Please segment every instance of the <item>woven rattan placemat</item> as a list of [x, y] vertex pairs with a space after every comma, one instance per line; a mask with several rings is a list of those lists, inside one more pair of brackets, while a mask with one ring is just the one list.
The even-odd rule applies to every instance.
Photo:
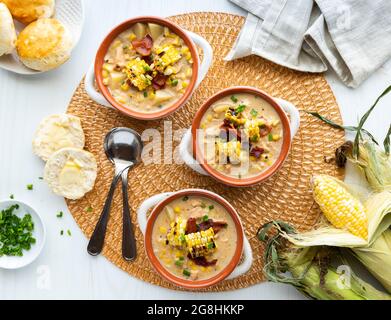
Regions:
[[[319, 211], [312, 198], [310, 188], [310, 175], [316, 173], [324, 173], [341, 177], [343, 173], [336, 170], [335, 166], [324, 161], [324, 157], [332, 156], [334, 151], [344, 140], [343, 132], [332, 129], [302, 112], [301, 128], [294, 141], [289, 158], [281, 170], [266, 182], [255, 187], [247, 188], [230, 188], [219, 183], [210, 178], [199, 175], [184, 165], [141, 165], [131, 171], [129, 178], [129, 199], [133, 214], [133, 222], [137, 224], [136, 211], [141, 202], [154, 194], [186, 188], [204, 188], [215, 192], [223, 196], [237, 208], [254, 252], [254, 261], [252, 269], [245, 275], [233, 280], [225, 281], [205, 291], [222, 291], [243, 288], [263, 281], [262, 266], [263, 248], [254, 236], [259, 225], [274, 219], [286, 220], [302, 230], [309, 228], [315, 224], [319, 216]], [[339, 109], [330, 87], [322, 75], [296, 72], [254, 56], [230, 62], [222, 61], [234, 43], [244, 21], [243, 17], [221, 13], [192, 13], [169, 18], [185, 28], [199, 34], [207, 39], [214, 49], [214, 63], [206, 78], [185, 107], [175, 113], [166, 120], [173, 120], [173, 130], [190, 127], [193, 116], [203, 101], [219, 90], [234, 85], [247, 85], [260, 88], [273, 96], [288, 100], [298, 106], [300, 110], [315, 110], [337, 122], [341, 121]], [[81, 118], [86, 137], [86, 149], [97, 157], [99, 172], [94, 189], [79, 201], [66, 201], [74, 218], [86, 236], [90, 237], [97, 222], [112, 179], [113, 167], [104, 154], [103, 147], [104, 136], [112, 127], [123, 126], [131, 127], [140, 132], [148, 128], [156, 128], [162, 132], [163, 120], [146, 122], [127, 118], [115, 111], [98, 105], [89, 99], [81, 83], [74, 94], [67, 112]], [[121, 256], [122, 222], [122, 195], [118, 187], [113, 204], [103, 254], [110, 261], [131, 275], [148, 282], [165, 287], [178, 289], [163, 279], [154, 271], [145, 254], [142, 235], [138, 227], [136, 231], [138, 256], [135, 262], [125, 262]], [[92, 206], [92, 211], [85, 209]]]

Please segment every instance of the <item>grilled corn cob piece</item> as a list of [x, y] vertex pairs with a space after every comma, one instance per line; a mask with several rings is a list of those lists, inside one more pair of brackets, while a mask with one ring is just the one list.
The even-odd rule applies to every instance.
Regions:
[[150, 76], [146, 74], [150, 69], [149, 65], [143, 60], [139, 58], [133, 60], [130, 60], [125, 69], [126, 74], [131, 83], [141, 91], [148, 87], [151, 83], [151, 78]]
[[158, 56], [156, 61], [155, 62], [156, 69], [163, 73], [164, 71], [168, 66], [173, 65], [182, 58], [182, 56], [179, 50], [173, 46], [169, 46], [167, 47], [158, 49], [156, 54], [160, 54], [164, 52], [164, 54], [160, 57]]
[[185, 240], [187, 245], [188, 251], [193, 258], [201, 257], [206, 255], [214, 251], [216, 246], [214, 239], [215, 232], [214, 234], [213, 228], [209, 228], [208, 230], [192, 233], [185, 235]]
[[180, 247], [184, 245], [185, 241], [186, 220], [184, 220], [180, 217], [178, 217], [175, 222], [171, 222], [171, 227], [167, 235], [167, 240], [169, 244], [176, 247]]
[[352, 234], [367, 240], [368, 234], [368, 219], [363, 204], [346, 189], [341, 182], [334, 178], [326, 175], [319, 175], [314, 177], [313, 178], [313, 194], [315, 200], [328, 220], [332, 224], [337, 228], [348, 230]]

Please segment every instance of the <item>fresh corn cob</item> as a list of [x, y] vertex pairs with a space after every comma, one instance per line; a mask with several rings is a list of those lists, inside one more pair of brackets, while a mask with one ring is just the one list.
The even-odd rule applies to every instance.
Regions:
[[171, 222], [171, 227], [167, 235], [167, 240], [169, 244], [176, 247], [180, 247], [184, 245], [185, 239], [186, 221], [184, 220], [180, 217], [178, 217], [175, 222]]
[[354, 235], [367, 240], [368, 234], [368, 219], [363, 204], [346, 189], [341, 182], [334, 178], [326, 175], [319, 175], [314, 177], [313, 178], [313, 192], [314, 198], [320, 207], [322, 211], [331, 224], [340, 229], [345, 229]]
[[212, 227], [207, 230], [198, 232], [185, 235], [185, 239], [189, 253], [193, 258], [200, 257], [207, 255], [215, 250], [216, 246], [214, 239], [214, 232]]

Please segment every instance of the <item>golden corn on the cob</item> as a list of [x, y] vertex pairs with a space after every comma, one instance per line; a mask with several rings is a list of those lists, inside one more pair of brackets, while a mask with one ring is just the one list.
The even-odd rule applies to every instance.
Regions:
[[348, 230], [352, 234], [367, 240], [368, 234], [368, 219], [363, 204], [354, 196], [335, 178], [325, 175], [319, 175], [314, 177], [313, 178], [313, 194], [315, 200], [328, 220], [332, 224], [337, 228]]
[[185, 241], [185, 239], [186, 221], [184, 220], [180, 217], [178, 217], [175, 222], [171, 222], [171, 227], [167, 235], [167, 239], [168, 243], [169, 244], [176, 247], [180, 247], [184, 245]]
[[146, 74], [150, 69], [149, 65], [143, 60], [139, 58], [133, 60], [130, 60], [125, 69], [126, 74], [131, 83], [141, 91], [148, 87], [150, 84], [151, 86], [151, 80], [150, 76]]
[[185, 235], [185, 239], [189, 253], [193, 258], [200, 257], [207, 255], [215, 250], [216, 246], [214, 239], [215, 234], [213, 228], [209, 228], [208, 230], [192, 233]]
[[173, 46], [167, 46], [169, 47], [157, 49], [157, 54], [162, 54], [164, 51], [164, 53], [161, 57], [157, 57], [157, 60], [155, 60], [156, 69], [163, 73], [165, 69], [169, 66], [174, 64], [182, 58], [182, 56], [179, 50]]

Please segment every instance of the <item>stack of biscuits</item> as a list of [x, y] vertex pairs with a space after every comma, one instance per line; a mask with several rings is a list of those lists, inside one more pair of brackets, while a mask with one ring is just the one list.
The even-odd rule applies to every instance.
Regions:
[[[0, 0], [0, 56], [13, 53], [15, 49], [20, 61], [28, 68], [38, 71], [47, 71], [58, 67], [64, 63], [69, 59], [73, 45], [72, 35], [62, 23], [53, 17], [55, 8], [55, 0]], [[17, 35], [13, 18], [24, 25], [24, 29]]]

